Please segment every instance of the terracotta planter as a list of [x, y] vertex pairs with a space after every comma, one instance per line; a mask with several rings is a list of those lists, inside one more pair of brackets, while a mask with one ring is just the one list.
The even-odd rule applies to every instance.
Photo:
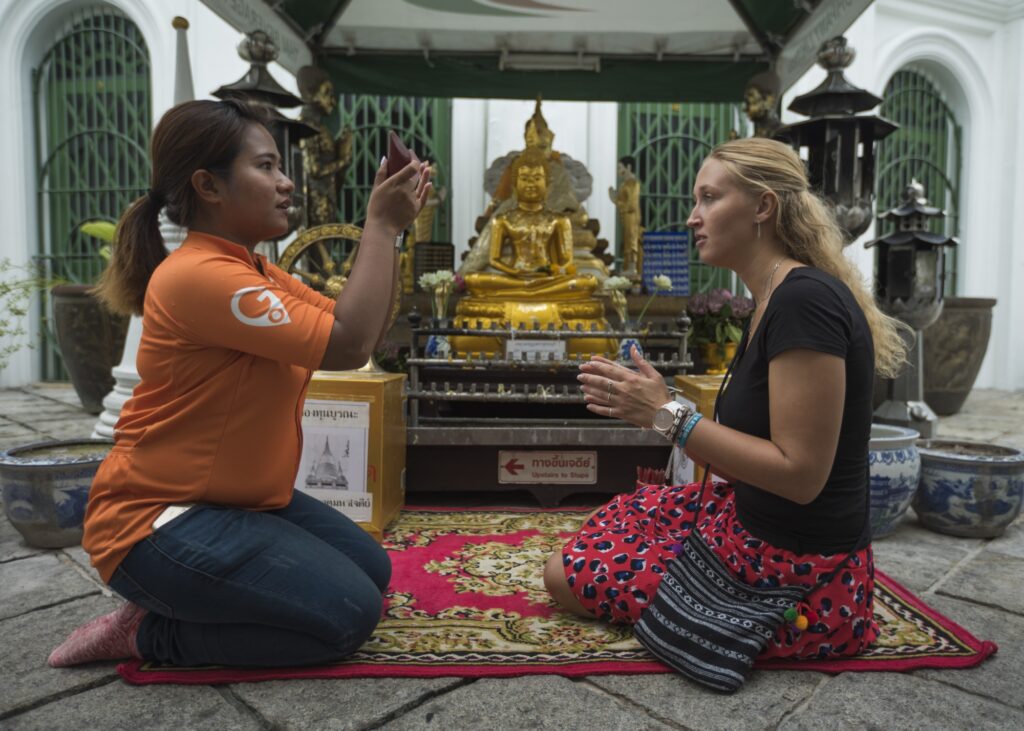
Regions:
[[987, 350], [991, 329], [992, 309], [996, 303], [996, 299], [951, 297], [945, 299], [942, 313], [935, 323], [924, 330], [924, 400], [937, 415], [952, 415], [959, 411], [971, 390]]
[[122, 356], [129, 318], [109, 313], [89, 291], [91, 287], [87, 285], [70, 284], [55, 286], [51, 292], [56, 338], [67, 371], [84, 409], [89, 413], [98, 414], [103, 410], [102, 400], [112, 389], [115, 381], [111, 373], [112, 368], [119, 363]]

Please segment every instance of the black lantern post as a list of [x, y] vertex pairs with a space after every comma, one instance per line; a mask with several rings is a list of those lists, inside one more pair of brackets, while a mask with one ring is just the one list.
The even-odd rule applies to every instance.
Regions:
[[880, 307], [888, 314], [903, 321], [915, 331], [915, 338], [910, 353], [908, 366], [900, 376], [887, 382], [887, 399], [875, 412], [875, 421], [914, 428], [926, 439], [934, 436], [937, 417], [923, 400], [923, 329], [932, 324], [941, 314], [944, 296], [945, 248], [958, 244], [954, 238], [928, 231], [928, 219], [941, 219], [945, 214], [941, 209], [928, 206], [923, 185], [913, 179], [905, 190], [902, 204], [880, 216], [880, 220], [895, 220], [896, 230], [867, 244], [865, 248], [876, 247], [875, 290]]
[[829, 72], [825, 81], [814, 90], [796, 98], [789, 106], [790, 110], [810, 117], [810, 119], [782, 127], [775, 134], [775, 138], [788, 142], [799, 152], [807, 148], [808, 169], [811, 186], [832, 203], [837, 220], [846, 235], [846, 244], [850, 243], [867, 230], [871, 222], [874, 196], [875, 142], [887, 136], [899, 126], [879, 116], [857, 114], [877, 106], [883, 100], [873, 94], [852, 85], [845, 79], [843, 71], [854, 60], [854, 50], [846, 45], [846, 39], [840, 36], [825, 42], [818, 53], [818, 63]]
[[234, 83], [222, 86], [212, 93], [220, 99], [238, 99], [264, 107], [270, 119], [270, 130], [281, 154], [284, 173], [295, 183], [295, 191], [292, 196], [293, 204], [289, 212], [289, 233], [299, 226], [303, 217], [301, 198], [304, 174], [300, 141], [317, 133], [316, 129], [299, 120], [287, 118], [277, 109], [301, 106], [302, 100], [282, 87], [270, 74], [267, 65], [277, 58], [278, 50], [270, 37], [263, 31], [257, 30], [246, 34], [238, 47], [239, 56], [251, 64], [247, 74]]

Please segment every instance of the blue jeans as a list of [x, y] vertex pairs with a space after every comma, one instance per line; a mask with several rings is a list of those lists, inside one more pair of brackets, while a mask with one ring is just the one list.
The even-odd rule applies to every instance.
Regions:
[[174, 665], [289, 666], [330, 663], [351, 654], [365, 642], [378, 623], [391, 571], [390, 559], [375, 541], [347, 517], [302, 492], [295, 491], [291, 503], [283, 509], [263, 512], [200, 504], [163, 526], [133, 547], [111, 578], [110, 587], [130, 601], [150, 610], [140, 626], [136, 645], [144, 658]]

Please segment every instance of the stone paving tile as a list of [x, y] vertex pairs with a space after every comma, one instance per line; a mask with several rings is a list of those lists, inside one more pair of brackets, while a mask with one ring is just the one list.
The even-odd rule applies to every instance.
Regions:
[[0, 620], [78, 597], [100, 593], [97, 586], [80, 575], [77, 570], [51, 552], [0, 564], [0, 585], [3, 589], [3, 600], [0, 604]]
[[32, 395], [60, 401], [80, 408], [81, 404], [80, 400], [72, 385], [66, 382], [42, 382], [23, 387], [25, 392]]
[[133, 729], [187, 731], [233, 731], [266, 728], [246, 709], [237, 707], [218, 690], [203, 686], [149, 686], [133, 687], [117, 681], [98, 688], [71, 696], [4, 720], [3, 725], [5, 731], [65, 729]]
[[331, 729], [335, 731], [373, 727], [390, 717], [401, 713], [420, 704], [427, 699], [465, 682], [460, 678], [407, 679], [371, 678], [373, 679], [277, 681], [231, 685], [231, 689], [242, 701], [252, 708], [275, 729]]
[[0, 655], [0, 677], [4, 678], [3, 692], [0, 696], [0, 717], [11, 713], [12, 709], [26, 708], [56, 694], [89, 687], [116, 676], [115, 662], [95, 663], [74, 668], [52, 669], [45, 662], [49, 654], [77, 625], [113, 610], [120, 602], [100, 596], [94, 596], [0, 621], [0, 636], [4, 637], [5, 650]]
[[978, 639], [992, 641], [998, 645], [998, 651], [977, 667], [963, 670], [928, 670], [916, 671], [913, 675], [955, 686], [972, 693], [990, 698], [1024, 710], [1024, 641], [1024, 617], [992, 609], [956, 599], [940, 596], [933, 596], [928, 599], [931, 606], [966, 629]]
[[86, 432], [91, 431], [92, 424], [96, 421], [94, 417], [76, 412], [61, 414], [45, 415], [33, 420], [32, 427], [36, 430], [45, 433], [49, 433], [54, 430], [61, 430], [69, 428], [76, 428]]
[[586, 681], [628, 702], [648, 708], [651, 715], [664, 722], [709, 731], [756, 731], [762, 729], [774, 729], [779, 722], [806, 700], [827, 677], [819, 673], [798, 671], [755, 671], [740, 692], [731, 695], [721, 694], [688, 681], [676, 674], [632, 676], [614, 675], [589, 677]]
[[40, 549], [28, 546], [18, 532], [10, 523], [5, 514], [0, 511], [0, 563], [35, 555], [43, 552], [44, 549]]
[[912, 510], [908, 510], [908, 514], [893, 533], [873, 542], [876, 566], [899, 583], [917, 593], [924, 593], [981, 544], [980, 539], [957, 539], [930, 531], [921, 526]]
[[24, 427], [16, 427], [7, 428], [0, 430], [0, 450], [6, 451], [8, 449], [22, 444], [29, 443], [39, 435], [38, 431]]
[[[654, 731], [673, 728], [649, 716], [638, 707], [611, 697], [584, 683], [574, 682], [561, 676], [529, 676], [512, 679], [481, 679], [434, 698], [422, 705], [390, 721], [383, 727], [391, 731], [442, 729], [446, 731], [516, 731], [590, 729], [632, 731], [639, 729]], [[638, 683], [644, 682], [646, 676], [633, 678]]]
[[15, 422], [23, 423], [28, 419], [34, 424], [42, 420], [55, 418], [61, 416], [81, 416], [84, 412], [80, 409], [67, 404], [36, 398], [29, 401], [21, 402], [5, 403], [3, 409], [3, 415], [8, 419]]
[[0, 389], [0, 402], [12, 401], [29, 398], [31, 395], [24, 392], [32, 386], [27, 386], [20, 389]]
[[66, 440], [73, 440], [90, 439], [95, 420], [91, 420], [87, 423], [77, 422], [70, 422], [52, 425], [41, 424], [40, 428], [44, 433], [44, 439], [61, 441]]
[[1024, 616], [1024, 559], [990, 550], [985, 550], [960, 567], [939, 589], [939, 593], [1003, 609]]
[[1024, 514], [1022, 514], [1008, 527], [1002, 536], [993, 539], [987, 544], [986, 549], [995, 552], [1024, 559]]
[[81, 546], [65, 548], [60, 550], [84, 572], [90, 576], [102, 590], [106, 588], [98, 573], [92, 565], [89, 556]]
[[872, 673], [845, 673], [822, 685], [809, 702], [778, 726], [779, 731], [854, 729], [919, 729], [931, 731], [997, 731], [1024, 727], [1024, 712], [939, 682], [912, 675]]

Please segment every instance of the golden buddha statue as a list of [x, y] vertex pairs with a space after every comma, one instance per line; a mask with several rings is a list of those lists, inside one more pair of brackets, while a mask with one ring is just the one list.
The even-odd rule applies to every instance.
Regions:
[[492, 197], [485, 211], [477, 220], [478, 236], [459, 270], [462, 276], [490, 268], [492, 228], [495, 217], [514, 209], [517, 205], [514, 194], [515, 178], [513, 172], [515, 162], [522, 153], [531, 150], [538, 151], [547, 161], [548, 181], [545, 206], [548, 210], [565, 215], [572, 225], [573, 255], [579, 271], [592, 274], [597, 277], [599, 283], [608, 276], [607, 265], [592, 253], [597, 243], [598, 222], [590, 220], [580, 201], [590, 194], [592, 179], [583, 164], [552, 149], [554, 136], [541, 111], [541, 100], [538, 96], [533, 115], [527, 120], [524, 130], [525, 150], [510, 153], [494, 161], [485, 175], [485, 187]]
[[[516, 207], [495, 216], [492, 222], [488, 263], [493, 271], [467, 273], [464, 278], [469, 295], [456, 305], [455, 326], [470, 328], [569, 327], [574, 330], [580, 325], [584, 331], [607, 329], [602, 302], [593, 296], [599, 282], [593, 275], [577, 273], [573, 255], [573, 231], [569, 217], [546, 208], [550, 163], [541, 149], [531, 147], [518, 156], [512, 168]], [[498, 353], [501, 349], [500, 339], [494, 337], [456, 336], [449, 339], [455, 352]], [[568, 341], [567, 354], [615, 353], [615, 341], [606, 338], [580, 337]]]

